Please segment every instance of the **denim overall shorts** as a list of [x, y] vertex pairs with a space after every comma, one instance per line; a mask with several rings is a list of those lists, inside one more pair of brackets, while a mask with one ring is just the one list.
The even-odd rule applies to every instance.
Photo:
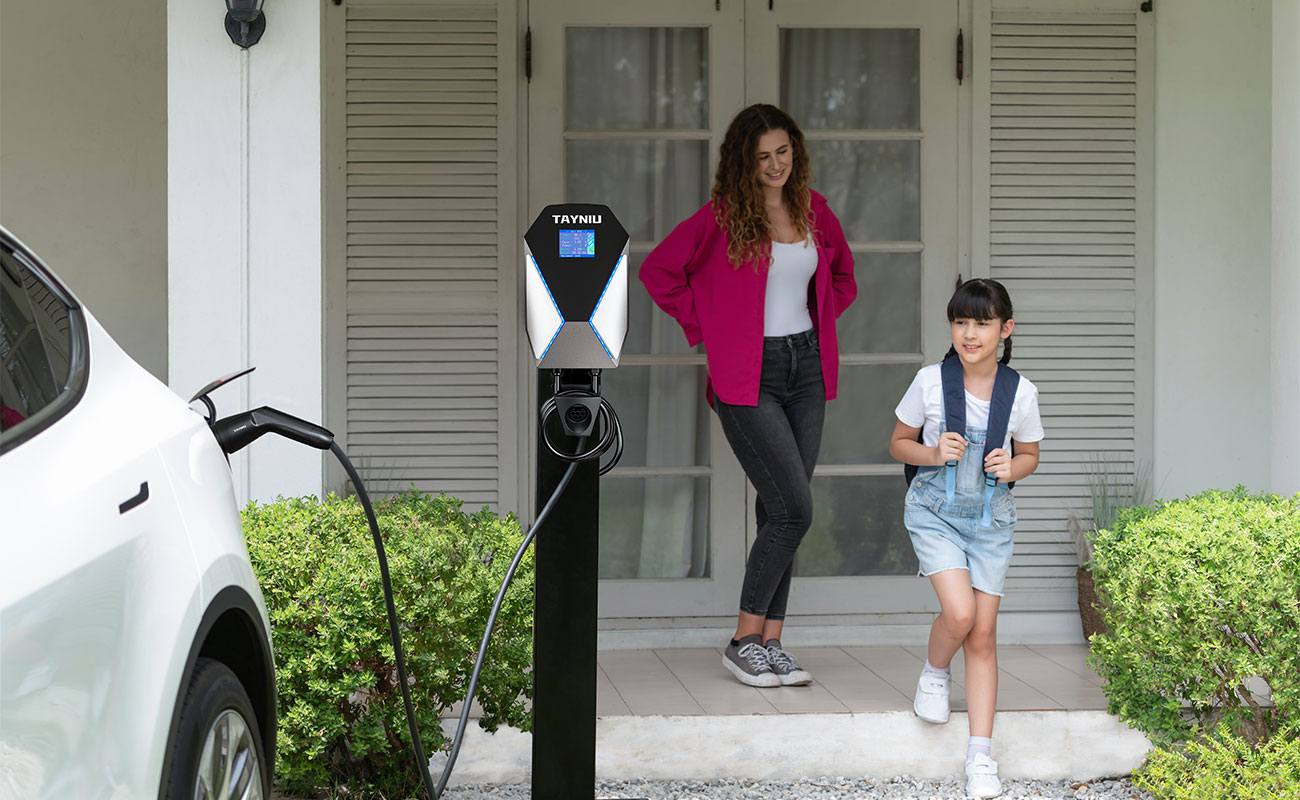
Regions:
[[[919, 562], [919, 575], [924, 576], [951, 569], [968, 569], [972, 587], [987, 594], [1002, 597], [1005, 577], [1012, 557], [1016, 516], [1015, 500], [1005, 482], [996, 485], [991, 502], [992, 526], [982, 526], [985, 497], [983, 458], [986, 430], [968, 427], [966, 431], [967, 447], [957, 466], [954, 499], [950, 504], [946, 498], [946, 467], [921, 467], [907, 490], [903, 518]], [[941, 424], [941, 435], [947, 426]]]

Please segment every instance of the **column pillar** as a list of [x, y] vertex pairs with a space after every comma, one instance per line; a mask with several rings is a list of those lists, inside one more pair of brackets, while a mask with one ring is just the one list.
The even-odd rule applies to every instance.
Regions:
[[[224, 29], [224, 3], [211, 0], [168, 5], [168, 240], [169, 380], [174, 390], [186, 397], [215, 376], [253, 365], [258, 371], [213, 396], [221, 414], [268, 404], [314, 422], [323, 419], [322, 242], [321, 3], [271, 2], [266, 5], [267, 27], [261, 41], [246, 51], [231, 42]], [[239, 501], [321, 493], [322, 454], [284, 440], [267, 437], [231, 459]]]

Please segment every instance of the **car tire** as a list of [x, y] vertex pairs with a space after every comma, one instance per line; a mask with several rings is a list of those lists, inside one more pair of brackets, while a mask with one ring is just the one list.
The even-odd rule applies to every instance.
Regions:
[[201, 656], [195, 663], [180, 713], [165, 794], [166, 800], [196, 800], [203, 797], [224, 800], [269, 800], [271, 767], [263, 763], [264, 750], [256, 717], [246, 691], [237, 677], [224, 663]]

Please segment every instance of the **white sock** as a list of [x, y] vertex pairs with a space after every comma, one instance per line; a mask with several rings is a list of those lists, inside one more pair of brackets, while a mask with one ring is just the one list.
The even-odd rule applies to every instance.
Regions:
[[923, 668], [923, 672], [927, 672], [937, 674], [946, 677], [950, 677], [951, 673], [951, 668], [942, 668], [942, 669], [935, 667], [929, 662], [928, 657]]
[[991, 757], [991, 737], [981, 737], [971, 736], [969, 740], [967, 757], [967, 761], [973, 760], [974, 756], [981, 753]]

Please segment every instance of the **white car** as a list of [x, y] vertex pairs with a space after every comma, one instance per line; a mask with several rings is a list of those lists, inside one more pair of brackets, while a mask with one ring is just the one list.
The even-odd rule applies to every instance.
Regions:
[[227, 461], [203, 416], [127, 356], [81, 304], [29, 250], [0, 227], [0, 798], [268, 798], [275, 751], [276, 699], [271, 643], [265, 605], [247, 555]]

